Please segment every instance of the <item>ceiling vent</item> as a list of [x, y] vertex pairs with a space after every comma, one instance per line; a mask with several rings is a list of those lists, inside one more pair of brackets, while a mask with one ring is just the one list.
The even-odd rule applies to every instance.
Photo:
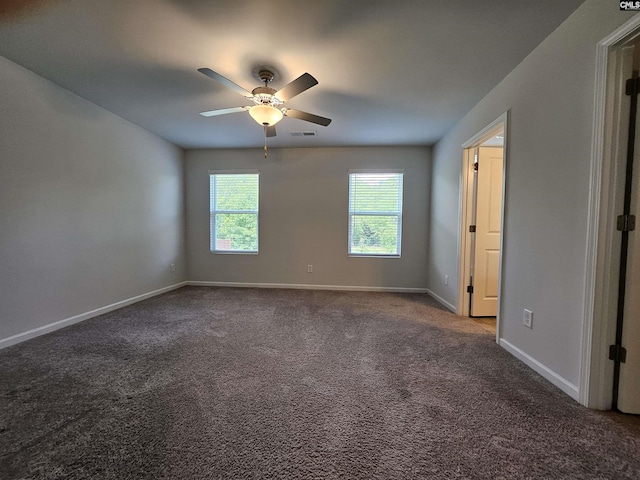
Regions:
[[316, 136], [318, 132], [314, 131], [293, 131], [295, 132], [290, 132], [291, 136], [298, 137], [309, 137]]

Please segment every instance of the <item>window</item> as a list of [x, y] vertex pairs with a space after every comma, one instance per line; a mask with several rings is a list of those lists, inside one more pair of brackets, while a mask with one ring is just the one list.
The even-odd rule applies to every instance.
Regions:
[[258, 227], [259, 173], [210, 172], [210, 251], [215, 252], [246, 253], [258, 253]]
[[401, 244], [403, 184], [403, 172], [358, 172], [349, 174], [349, 254], [367, 256], [400, 256]]

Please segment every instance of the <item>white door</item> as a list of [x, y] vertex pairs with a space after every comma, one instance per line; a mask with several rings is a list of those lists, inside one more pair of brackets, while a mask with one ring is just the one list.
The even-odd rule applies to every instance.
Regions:
[[[639, 224], [634, 231], [629, 232], [629, 242], [626, 279], [626, 287], [624, 317], [622, 335], [622, 345], [626, 350], [626, 361], [620, 364], [620, 371], [617, 408], [621, 411], [627, 413], [640, 414], [640, 235]], [[640, 210], [640, 122], [637, 122], [636, 129], [635, 152], [633, 175], [631, 208], [630, 213], [639, 220]]]
[[476, 317], [497, 315], [501, 225], [502, 205], [503, 147], [478, 147], [478, 168], [476, 174], [476, 196], [475, 215], [476, 229], [473, 256], [473, 293], [471, 297], [471, 315]]

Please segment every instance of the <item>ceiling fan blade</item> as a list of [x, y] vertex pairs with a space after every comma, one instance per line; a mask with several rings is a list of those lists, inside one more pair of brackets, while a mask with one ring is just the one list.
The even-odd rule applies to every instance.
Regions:
[[314, 86], [318, 84], [318, 82], [314, 77], [307, 73], [304, 74], [294, 80], [273, 95], [284, 102], [285, 102], [297, 95]]
[[297, 110], [291, 109], [287, 109], [285, 115], [291, 117], [324, 126], [328, 126], [332, 120], [328, 118], [323, 117]]
[[233, 113], [237, 113], [247, 111], [249, 107], [244, 106], [242, 107], [235, 107], [223, 109], [214, 110], [210, 111], [200, 112], [200, 115], [207, 117], [215, 116]]
[[234, 90], [244, 96], [248, 98], [253, 98], [253, 94], [225, 77], [214, 71], [208, 68], [199, 68], [198, 71], [203, 74], [213, 79]]
[[275, 125], [273, 126], [266, 127], [266, 136], [269, 137], [275, 137], [276, 135], [276, 129]]

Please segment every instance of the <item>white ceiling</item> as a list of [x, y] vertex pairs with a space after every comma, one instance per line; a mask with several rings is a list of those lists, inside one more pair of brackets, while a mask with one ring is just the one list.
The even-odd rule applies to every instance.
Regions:
[[[584, 1], [580, 0], [134, 0], [10, 0], [0, 6], [0, 54], [63, 87], [180, 146], [190, 148], [262, 146], [263, 131], [246, 112], [208, 118], [201, 117], [197, 112], [249, 104], [244, 97], [197, 72], [198, 67], [209, 67], [249, 90], [260, 84], [251, 74], [256, 65], [271, 65], [279, 71], [281, 79], [272, 85], [276, 90], [303, 73], [310, 72], [320, 83], [286, 103], [289, 107], [334, 119], [329, 128], [286, 117], [277, 126], [279, 136], [269, 139], [269, 146], [432, 145]], [[290, 131], [317, 130], [317, 137], [291, 137]]]

